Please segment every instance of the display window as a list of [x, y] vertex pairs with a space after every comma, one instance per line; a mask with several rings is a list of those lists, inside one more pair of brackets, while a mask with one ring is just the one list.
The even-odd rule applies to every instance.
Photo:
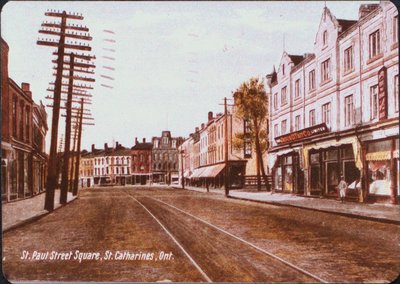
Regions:
[[390, 195], [391, 177], [390, 179], [391, 174], [390, 167], [390, 160], [383, 161], [368, 161], [369, 179], [369, 193], [379, 195]]

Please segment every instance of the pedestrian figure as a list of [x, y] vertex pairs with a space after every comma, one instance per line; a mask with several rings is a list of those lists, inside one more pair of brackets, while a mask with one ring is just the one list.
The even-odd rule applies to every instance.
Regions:
[[341, 202], [343, 202], [346, 194], [346, 189], [347, 191], [348, 186], [344, 178], [344, 176], [341, 176], [341, 179], [338, 185], [339, 193]]

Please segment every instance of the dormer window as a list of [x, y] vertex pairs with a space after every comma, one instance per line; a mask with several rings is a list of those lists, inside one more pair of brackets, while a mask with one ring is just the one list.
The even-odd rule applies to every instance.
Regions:
[[326, 46], [327, 44], [328, 38], [328, 34], [326, 30], [323, 32], [323, 46]]

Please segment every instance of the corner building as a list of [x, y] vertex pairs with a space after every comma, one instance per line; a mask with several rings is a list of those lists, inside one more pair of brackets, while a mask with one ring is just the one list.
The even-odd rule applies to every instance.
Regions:
[[271, 92], [269, 103], [270, 115], [270, 144], [268, 166], [272, 171], [275, 191], [337, 198], [337, 186], [342, 175], [348, 184], [347, 199], [362, 202], [386, 202], [397, 203], [399, 182], [399, 109], [398, 56], [398, 13], [396, 7], [387, 0], [379, 4], [360, 5], [358, 20], [348, 20], [336, 19], [328, 8], [324, 8], [314, 43], [314, 53], [300, 56], [288, 54], [284, 52], [278, 69], [267, 76]]

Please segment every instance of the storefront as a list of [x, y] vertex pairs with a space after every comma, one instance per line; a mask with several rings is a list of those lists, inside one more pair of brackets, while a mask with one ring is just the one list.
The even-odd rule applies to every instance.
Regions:
[[367, 142], [366, 145], [367, 152], [366, 156], [366, 160], [368, 168], [367, 182], [368, 196], [368, 201], [386, 201], [392, 197], [398, 196], [399, 180], [399, 139], [387, 139], [385, 140]]
[[314, 146], [310, 146], [304, 147], [303, 152], [305, 163], [305, 168], [308, 173], [307, 191], [310, 196], [322, 196], [334, 198], [338, 197], [338, 192], [337, 187], [340, 181], [342, 175], [348, 185], [348, 190], [346, 194], [346, 198], [355, 201], [359, 199], [361, 192], [361, 170], [363, 169], [361, 157], [361, 147], [357, 137], [348, 137], [338, 141], [334, 140], [326, 141], [318, 143]]
[[317, 195], [336, 198], [338, 195], [337, 187], [340, 181], [342, 175], [349, 186], [349, 190], [347, 196], [349, 198], [358, 199], [360, 179], [360, 171], [356, 166], [356, 162], [354, 156], [353, 148], [351, 144], [346, 144], [338, 147], [330, 147], [326, 149], [313, 149], [309, 151], [310, 174], [310, 180], [309, 185], [310, 191], [310, 195]]
[[274, 190], [278, 192], [295, 193], [300, 194], [304, 194], [304, 173], [300, 166], [300, 156], [298, 151], [290, 151], [292, 152], [279, 156], [278, 156], [272, 171], [274, 178]]

